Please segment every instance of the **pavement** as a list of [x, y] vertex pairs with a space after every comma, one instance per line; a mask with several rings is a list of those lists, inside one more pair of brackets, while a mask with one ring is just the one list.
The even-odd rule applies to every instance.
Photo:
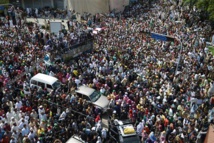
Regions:
[[106, 113], [104, 113], [102, 117], [102, 124], [103, 128], [107, 129], [108, 131], [108, 114]]
[[38, 19], [34, 18], [27, 18], [27, 22], [39, 23], [37, 24], [41, 25], [45, 25], [45, 19], [46, 19], [47, 22], [49, 19], [50, 22], [54, 21], [55, 22], [62, 22], [62, 23], [65, 27], [66, 31], [68, 29], [67, 22], [69, 20], [63, 19], [55, 19], [43, 18], [36, 18]]

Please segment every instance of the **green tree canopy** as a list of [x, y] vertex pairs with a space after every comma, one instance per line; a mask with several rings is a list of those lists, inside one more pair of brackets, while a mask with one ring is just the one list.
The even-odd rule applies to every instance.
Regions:
[[0, 0], [0, 5], [3, 4], [8, 4], [9, 2], [9, 0]]
[[189, 5], [191, 9], [193, 6], [195, 6], [199, 9], [207, 13], [210, 20], [214, 20], [214, 0], [183, 0], [183, 4], [185, 5]]

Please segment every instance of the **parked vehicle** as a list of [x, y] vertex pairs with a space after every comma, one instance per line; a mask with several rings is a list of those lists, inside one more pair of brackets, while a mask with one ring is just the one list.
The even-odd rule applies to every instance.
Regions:
[[113, 138], [116, 143], [141, 143], [140, 139], [136, 132], [132, 123], [128, 120], [123, 120], [125, 121], [117, 120], [117, 119], [111, 122], [110, 120], [109, 124], [110, 122], [109, 129], [109, 134], [111, 138]]
[[31, 88], [36, 87], [40, 89], [44, 89], [46, 88], [48, 92], [50, 92], [54, 90], [58, 90], [61, 86], [61, 82], [56, 78], [55, 77], [40, 73], [37, 74], [31, 78], [30, 82], [30, 86]]
[[82, 98], [85, 99], [86, 99], [86, 101], [90, 102], [96, 106], [100, 107], [103, 111], [104, 112], [106, 112], [107, 109], [109, 104], [109, 101], [106, 96], [103, 95], [99, 92], [92, 88], [85, 86], [80, 86], [76, 91], [77, 95]]

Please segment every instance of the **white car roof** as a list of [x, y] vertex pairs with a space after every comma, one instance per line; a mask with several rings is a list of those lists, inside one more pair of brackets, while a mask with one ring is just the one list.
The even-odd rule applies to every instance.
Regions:
[[95, 89], [85, 86], [81, 86], [77, 88], [79, 89], [76, 90], [76, 92], [84, 95], [89, 96], [95, 91]]
[[33, 80], [37, 81], [51, 85], [57, 81], [58, 79], [52, 76], [47, 75], [45, 74], [39, 73], [37, 74], [30, 79]]
[[75, 136], [73, 136], [65, 143], [85, 143], [85, 141], [83, 141], [80, 137], [73, 135]]

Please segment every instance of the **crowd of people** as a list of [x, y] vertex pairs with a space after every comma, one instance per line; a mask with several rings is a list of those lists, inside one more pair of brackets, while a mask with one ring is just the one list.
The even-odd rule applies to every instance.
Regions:
[[[63, 12], [63, 17], [69, 17], [68, 28], [65, 34], [61, 32], [57, 35], [42, 30], [40, 25], [36, 24], [30, 25], [26, 23], [23, 11], [15, 7], [11, 7], [8, 16], [2, 18], [0, 22], [0, 46], [1, 50], [0, 63], [0, 99], [0, 143], [16, 143], [20, 142], [27, 143], [51, 143], [58, 139], [62, 142], [66, 142], [74, 134], [78, 135], [81, 139], [90, 143], [114, 142], [113, 138], [109, 137], [107, 129], [103, 127], [102, 120], [103, 111], [76, 95], [75, 90], [81, 85], [89, 86], [107, 96], [110, 102], [107, 115], [110, 122], [116, 119], [122, 120], [129, 119], [136, 128], [137, 133], [143, 143], [168, 143], [172, 142], [181, 143], [193, 143], [203, 141], [202, 137], [209, 124], [213, 122], [214, 112], [213, 108], [214, 102], [214, 84], [213, 79], [214, 57], [209, 51], [206, 42], [209, 36], [207, 31], [211, 31], [211, 27], [206, 21], [202, 21], [197, 15], [198, 11], [187, 9], [182, 5], [182, 1], [161, 1], [152, 2], [149, 8], [139, 3], [135, 4], [123, 13], [97, 14], [93, 16], [87, 13], [83, 17], [84, 21], [76, 21], [72, 15], [76, 12]], [[66, 48], [70, 48], [74, 40], [78, 40], [78, 35], [79, 29], [84, 29], [88, 26], [104, 28], [103, 30], [93, 35], [94, 43], [94, 49], [89, 53], [84, 53], [69, 63], [61, 62], [51, 65], [44, 65], [43, 60], [46, 53], [50, 54], [52, 59]], [[63, 83], [61, 89], [50, 93], [46, 89], [40, 90], [30, 87], [30, 94], [25, 94], [24, 90], [32, 76], [38, 73], [44, 73], [56, 77]], [[173, 37], [174, 41], [162, 41], [154, 39], [149, 34], [153, 32]], [[37, 10], [33, 11], [26, 9], [27, 16], [41, 15]]]

